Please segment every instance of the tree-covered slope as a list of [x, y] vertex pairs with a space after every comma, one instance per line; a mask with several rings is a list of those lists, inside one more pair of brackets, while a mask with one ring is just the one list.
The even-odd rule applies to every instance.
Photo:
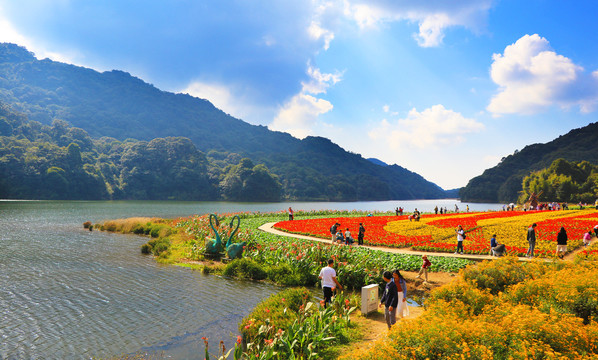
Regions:
[[506, 157], [495, 167], [485, 170], [483, 174], [470, 180], [466, 187], [460, 190], [461, 201], [494, 202], [507, 202], [516, 201], [522, 188], [522, 182], [524, 177], [535, 171], [547, 168], [557, 159], [563, 159], [569, 161], [587, 161], [593, 164], [598, 164], [598, 123], [593, 123], [585, 127], [573, 130], [548, 143], [529, 145], [520, 151]]
[[300, 200], [375, 200], [429, 198], [441, 198], [446, 195], [441, 188], [419, 176], [399, 166], [381, 166], [344, 150], [326, 139], [314, 137], [299, 140], [285, 133], [272, 131], [263, 126], [255, 126], [230, 116], [213, 106], [210, 102], [187, 95], [162, 91], [123, 71], [98, 72], [93, 70], [48, 60], [37, 60], [34, 55], [23, 48], [12, 44], [0, 44], [0, 100], [43, 125], [51, 125], [54, 119], [64, 120], [74, 127], [83, 129], [93, 138], [110, 137], [123, 142], [127, 138], [148, 141], [158, 138], [183, 136], [190, 139], [199, 151], [208, 154], [213, 150], [222, 158], [232, 154], [250, 159], [255, 163], [263, 163], [277, 176], [282, 185], [282, 198]]
[[281, 184], [262, 163], [254, 166], [251, 161], [235, 153], [222, 160], [216, 160], [199, 151], [188, 138], [180, 137], [157, 138], [150, 141], [127, 140], [122, 142], [113, 138], [105, 137], [93, 139], [82, 129], [69, 126], [64, 120], [54, 120], [50, 126], [27, 120], [26, 116], [11, 111], [7, 106], [0, 103], [0, 199], [143, 199], [263, 201], [279, 201], [281, 194]]

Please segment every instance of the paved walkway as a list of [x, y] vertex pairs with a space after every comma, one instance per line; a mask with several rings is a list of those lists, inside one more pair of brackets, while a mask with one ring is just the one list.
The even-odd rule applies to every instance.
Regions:
[[[436, 252], [430, 252], [418, 251], [400, 248], [391, 248], [375, 246], [363, 245], [360, 247], [363, 247], [374, 250], [384, 251], [392, 253], [416, 255], [424, 255], [442, 257], [450, 257], [467, 259], [476, 261], [497, 259], [498, 258], [489, 255], [459, 254]], [[274, 222], [266, 223], [259, 227], [260, 230], [274, 234], [284, 236], [307, 240], [318, 241], [327, 244], [331, 244], [331, 240], [327, 239], [284, 232], [273, 228]], [[526, 261], [530, 259], [524, 258], [519, 258], [519, 260]]]

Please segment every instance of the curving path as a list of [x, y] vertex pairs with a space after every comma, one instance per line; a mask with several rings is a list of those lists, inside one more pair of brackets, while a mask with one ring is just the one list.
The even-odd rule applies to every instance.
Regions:
[[[450, 253], [417, 251], [399, 248], [391, 248], [376, 246], [363, 245], [360, 247], [363, 247], [374, 250], [384, 251], [392, 253], [419, 255], [419, 256], [424, 255], [440, 257], [447, 257], [462, 258], [476, 261], [497, 259], [497, 257], [486, 255], [462, 254], [464, 255]], [[274, 222], [262, 224], [258, 229], [262, 231], [278, 235], [295, 238], [316, 241], [331, 245], [331, 241], [327, 239], [284, 232], [273, 228]], [[528, 258], [518, 258], [522, 261], [528, 261]]]

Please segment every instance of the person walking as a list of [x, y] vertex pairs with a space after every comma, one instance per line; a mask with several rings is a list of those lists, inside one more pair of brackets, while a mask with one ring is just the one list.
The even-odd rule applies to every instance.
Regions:
[[428, 269], [431, 265], [431, 263], [427, 257], [426, 255], [422, 255], [422, 265], [420, 269], [419, 273], [416, 277], [416, 278], [420, 278], [423, 273], [426, 284], [428, 281]]
[[404, 278], [398, 269], [397, 269], [392, 272], [393, 280], [397, 288], [398, 295], [397, 316], [400, 319], [406, 316], [409, 316], [409, 310], [407, 304], [407, 287], [406, 282]]
[[323, 291], [324, 301], [324, 308], [331, 302], [333, 292], [336, 287], [340, 290], [344, 289], [343, 288], [338, 281], [336, 277], [336, 272], [334, 268], [334, 260], [329, 258], [327, 267], [322, 268], [319, 274], [319, 278], [321, 281]]
[[393, 280], [392, 275], [390, 271], [385, 271], [383, 274], [383, 278], [386, 283], [386, 286], [379, 307], [385, 306], [385, 319], [389, 330], [396, 322], [396, 313], [398, 301], [398, 297], [397, 286]]
[[562, 227], [557, 235], [557, 242], [556, 255], [561, 259], [563, 259], [565, 254], [567, 250], [567, 241], [568, 239], [566, 231], [564, 227]]
[[527, 239], [529, 246], [527, 253], [526, 252], [526, 257], [533, 258], [534, 256], [534, 251], [536, 242], [536, 238], [535, 229], [537, 225], [538, 224], [534, 223], [528, 228], [527, 233]]
[[459, 254], [457, 253], [463, 254], [464, 250], [463, 245], [463, 241], [465, 238], [466, 237], [465, 232], [461, 225], [458, 225], [458, 228], [456, 229], [457, 239], [457, 248], [455, 253], [453, 254]]
[[358, 239], [358, 245], [363, 245], [364, 241], [365, 228], [362, 223], [359, 224]]

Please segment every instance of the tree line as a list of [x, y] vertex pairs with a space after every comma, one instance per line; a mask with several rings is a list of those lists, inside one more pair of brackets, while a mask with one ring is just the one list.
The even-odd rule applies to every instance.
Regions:
[[553, 201], [571, 203], [593, 203], [598, 197], [598, 165], [594, 165], [586, 161], [577, 162], [575, 161], [570, 162], [563, 159], [557, 159], [547, 168], [532, 173], [523, 178], [522, 187], [523, 189], [519, 198], [520, 203], [526, 202], [532, 193], [540, 194], [538, 199], [545, 202], [549, 202]]
[[157, 138], [150, 141], [141, 141], [130, 139], [122, 141], [107, 137], [92, 139], [84, 130], [70, 126], [63, 120], [54, 120], [50, 126], [34, 121], [28, 121], [25, 116], [12, 112], [3, 104], [0, 108], [0, 198], [13, 199], [129, 199], [187, 200], [278, 201], [281, 196], [281, 185], [277, 176], [272, 174], [264, 164], [254, 165], [251, 160], [234, 153], [213, 153], [207, 156], [196, 148], [188, 138], [180, 137]]

